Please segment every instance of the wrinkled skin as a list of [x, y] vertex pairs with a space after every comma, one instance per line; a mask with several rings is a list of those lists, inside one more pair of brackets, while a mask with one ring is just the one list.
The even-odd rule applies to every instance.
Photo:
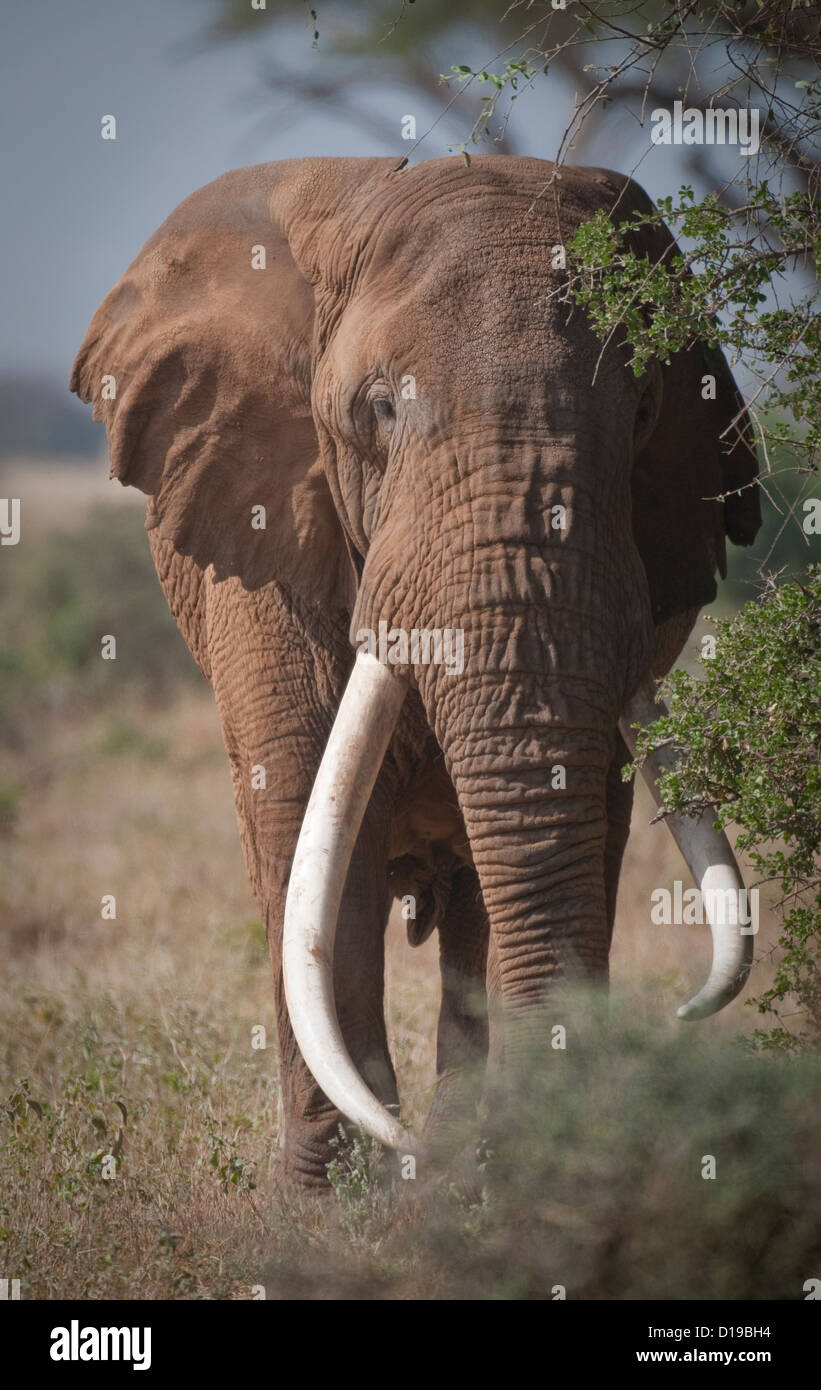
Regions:
[[[488, 1020], [474, 1002], [488, 984], [504, 1005], [493, 1055], [509, 1055], [542, 1024], [541, 1004], [556, 981], [573, 974], [604, 980], [633, 791], [617, 775], [627, 755], [615, 726], [641, 675], [670, 668], [724, 567], [724, 537], [750, 544], [760, 523], [755, 487], [712, 501], [752, 480], [756, 460], [736, 429], [719, 441], [740, 406], [727, 366], [698, 346], [635, 380], [616, 341], [603, 352], [581, 313], [558, 300], [566, 274], [551, 268], [552, 249], [601, 206], [623, 217], [647, 201], [635, 184], [606, 170], [568, 169], [548, 187], [552, 166], [536, 159], [434, 160], [397, 172], [389, 159], [298, 160], [235, 171], [191, 196], [152, 238], [97, 312], [77, 361], [72, 386], [107, 423], [113, 475], [149, 494], [148, 534], [164, 593], [219, 705], [247, 866], [266, 926], [276, 989], [286, 1172], [304, 1183], [321, 1183], [339, 1118], [299, 1056], [284, 1003], [280, 954], [284, 898], [301, 819], [363, 627], [463, 628], [464, 674], [419, 664], [359, 837], [340, 910], [334, 969], [340, 1025], [355, 1063], [383, 1103], [397, 1102], [383, 1014], [383, 936], [392, 895], [413, 893], [418, 907], [408, 933], [417, 942], [438, 927], [443, 987], [431, 1128], [443, 1124], [464, 1087], [465, 1069], [487, 1053]], [[702, 376], [718, 376], [716, 400], [702, 399]], [[655, 259], [669, 244], [656, 232], [644, 249]], [[102, 375], [116, 377], [116, 400], [102, 399]], [[563, 531], [549, 524], [555, 504], [568, 509]], [[266, 506], [266, 530], [252, 527], [252, 507]], [[566, 790], [550, 785], [554, 765], [566, 767]], [[252, 247], [265, 246], [266, 269], [252, 269]], [[266, 788], [252, 788], [254, 766], [265, 766]], [[417, 395], [402, 398], [410, 374]]]

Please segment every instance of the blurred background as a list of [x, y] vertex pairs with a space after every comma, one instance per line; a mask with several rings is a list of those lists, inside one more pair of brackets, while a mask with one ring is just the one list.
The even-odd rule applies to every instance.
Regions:
[[[266, 1217], [254, 1217], [254, 1187], [275, 1180], [273, 1050], [251, 1051], [250, 1028], [263, 1022], [273, 1037], [272, 998], [262, 934], [242, 861], [216, 708], [164, 605], [143, 531], [144, 498], [108, 481], [103, 431], [66, 389], [73, 359], [93, 311], [147, 238], [186, 195], [231, 167], [296, 156], [389, 154], [419, 160], [455, 152], [469, 139], [479, 104], [439, 81], [457, 64], [489, 65], [524, 28], [523, 8], [467, 0], [434, 5], [355, 0], [318, 6], [269, 1], [264, 11], [227, 0], [84, 0], [82, 4], [7, 4], [0, 95], [4, 133], [0, 172], [5, 199], [0, 356], [0, 496], [21, 499], [21, 543], [0, 549], [0, 916], [9, 966], [2, 989], [4, 1087], [26, 1140], [2, 1152], [15, 1175], [0, 1228], [35, 1296], [149, 1296], [239, 1296], [220, 1262], [219, 1233], [237, 1227], [232, 1194], [244, 1192], [245, 1272], [262, 1259]], [[612, 975], [637, 1019], [670, 1021], [710, 956], [707, 928], [651, 927], [649, 891], [688, 873], [640, 787], [619, 906]], [[569, 160], [633, 171], [654, 198], [691, 182], [698, 193], [722, 183], [730, 155], [691, 148], [646, 151], [639, 92], [625, 90], [622, 101], [595, 114]], [[391, 1042], [410, 1119], [423, 1114], [432, 1081], [438, 972], [435, 939], [412, 953], [399, 927], [390, 931]], [[544, 81], [522, 92], [482, 148], [553, 158], [588, 77], [584, 46], [566, 53]], [[752, 594], [756, 564], [804, 564], [801, 533], [772, 508], [752, 557], [735, 552], [711, 614], [728, 613]], [[124, 1196], [99, 1190], [99, 1156], [117, 1141], [130, 1156], [132, 1189]], [[756, 1025], [742, 999], [705, 1028], [727, 1038]], [[776, 926], [763, 911], [756, 986], [765, 988]], [[145, 1240], [130, 1235], [136, 1191], [145, 1208]], [[100, 661], [100, 638], [117, 634], [117, 662]], [[101, 895], [116, 896], [117, 920], [100, 920]], [[194, 1259], [192, 1240], [208, 1224], [210, 1246]], [[116, 116], [116, 141], [100, 138], [105, 115]], [[415, 118], [416, 142], [401, 138], [407, 116]], [[706, 613], [691, 642], [712, 630]], [[125, 1141], [115, 1097], [126, 1104]]]

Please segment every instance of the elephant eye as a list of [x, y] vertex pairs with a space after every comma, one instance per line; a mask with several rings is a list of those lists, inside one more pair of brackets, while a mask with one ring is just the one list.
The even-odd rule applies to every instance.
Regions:
[[387, 397], [380, 396], [372, 398], [371, 402], [373, 410], [378, 422], [391, 427], [395, 421], [395, 413], [393, 402]]

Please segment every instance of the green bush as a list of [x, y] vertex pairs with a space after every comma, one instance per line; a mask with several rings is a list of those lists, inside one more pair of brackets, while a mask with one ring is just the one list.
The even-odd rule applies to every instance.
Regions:
[[812, 1098], [819, 1082], [819, 1056], [753, 1056], [704, 1029], [681, 1027], [646, 1030], [628, 1002], [614, 999], [609, 1018], [600, 998], [580, 996], [555, 1003], [551, 1015], [566, 1024], [566, 1049], [533, 1054], [526, 1062], [522, 1090], [509, 1086], [490, 1111], [480, 1167], [469, 1184], [430, 1172], [427, 1160], [420, 1158], [415, 1181], [396, 1180], [394, 1205], [376, 1201], [379, 1179], [357, 1162], [353, 1229], [351, 1187], [340, 1190], [338, 1168], [334, 1172], [339, 1234], [309, 1235], [274, 1252], [264, 1275], [269, 1297], [500, 1300], [600, 1299], [611, 1300], [802, 1300], [816, 1270], [821, 1210], [808, 1156], [818, 1148], [820, 1119]]
[[770, 579], [758, 599], [749, 603], [730, 621], [717, 621], [716, 657], [705, 661], [703, 681], [674, 670], [663, 686], [671, 711], [640, 735], [634, 767], [639, 766], [646, 752], [663, 742], [678, 752], [678, 767], [660, 780], [665, 809], [692, 814], [714, 807], [720, 828], [730, 821], [741, 827], [736, 849], [748, 854], [762, 882], [779, 882], [782, 895], [778, 907], [784, 924], [779, 946], [782, 953], [773, 987], [752, 1001], [772, 1026], [753, 1035], [760, 1046], [792, 1050], [821, 1040], [821, 566], [812, 566], [804, 579], [778, 586]]

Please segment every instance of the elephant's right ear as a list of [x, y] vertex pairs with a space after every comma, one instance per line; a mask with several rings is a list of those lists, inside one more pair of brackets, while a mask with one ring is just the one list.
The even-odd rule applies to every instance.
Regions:
[[71, 387], [107, 426], [112, 475], [152, 497], [148, 523], [204, 569], [213, 564], [216, 580], [235, 575], [250, 589], [275, 579], [295, 588], [312, 601], [348, 608], [354, 596], [355, 575], [318, 452], [311, 408], [314, 290], [295, 260], [277, 208], [281, 202], [295, 226], [300, 226], [299, 189], [314, 194], [307, 222], [322, 216], [322, 202], [332, 208], [334, 177], [363, 181], [382, 160], [298, 160], [252, 167], [228, 174], [190, 196], [152, 237], [96, 312], [74, 366]]
[[[725, 536], [738, 545], [751, 545], [761, 525], [760, 500], [757, 484], [758, 464], [751, 428], [729, 367], [720, 350], [698, 343], [674, 353], [661, 369], [660, 410], [654, 428], [637, 453], [632, 476], [634, 537], [645, 567], [655, 624], [712, 601], [716, 594], [715, 571], [726, 574]], [[628, 177], [598, 170], [599, 180], [617, 197], [611, 215], [617, 221], [636, 213], [646, 216], [657, 211], [645, 192]], [[653, 224], [629, 234], [628, 245], [652, 265], [664, 263], [677, 248], [667, 226]]]

